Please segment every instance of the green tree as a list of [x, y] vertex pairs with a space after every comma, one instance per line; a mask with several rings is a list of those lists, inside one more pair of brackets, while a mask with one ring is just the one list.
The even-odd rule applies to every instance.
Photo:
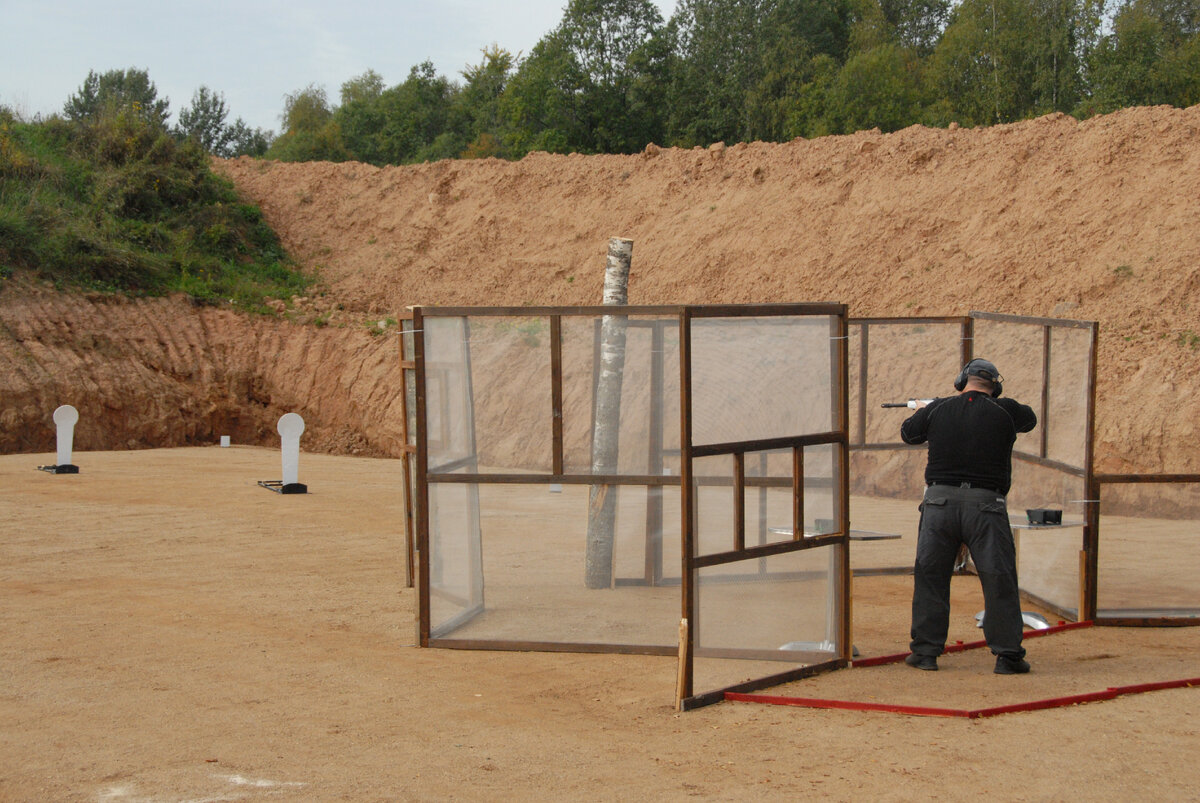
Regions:
[[536, 44], [527, 58], [521, 62], [509, 82], [501, 99], [500, 109], [505, 122], [504, 146], [510, 157], [519, 158], [532, 151], [564, 153], [574, 148], [585, 138], [582, 111], [577, 90], [582, 80], [578, 68], [561, 36], [552, 31]]
[[381, 147], [380, 134], [384, 124], [384, 113], [382, 99], [384, 88], [383, 77], [369, 68], [365, 73], [344, 83], [341, 88], [341, 105], [333, 112], [333, 117], [340, 129], [345, 146], [353, 159], [377, 165], [385, 164], [386, 160]]
[[164, 127], [170, 115], [169, 98], [158, 99], [156, 85], [150, 80], [148, 71], [131, 68], [125, 70], [110, 70], [100, 75], [90, 70], [87, 77], [76, 93], [70, 96], [64, 105], [64, 116], [75, 122], [95, 120], [106, 114], [127, 113], [160, 127]]
[[233, 157], [246, 155], [256, 157], [262, 157], [267, 153], [272, 141], [272, 132], [257, 127], [251, 128], [240, 116], [229, 128], [230, 139], [226, 155]]
[[827, 116], [838, 130], [846, 133], [877, 127], [886, 132], [895, 131], [917, 122], [921, 118], [922, 102], [919, 62], [914, 53], [895, 44], [886, 44], [852, 56], [842, 67], [830, 90]]
[[1090, 55], [1088, 72], [1091, 96], [1081, 104], [1080, 114], [1101, 113], [1128, 106], [1166, 104], [1184, 107], [1200, 102], [1200, 35], [1197, 31], [1198, 3], [1193, 0], [1128, 0], [1114, 15], [1111, 33], [1103, 37]]
[[458, 96], [458, 103], [467, 121], [470, 142], [464, 154], [471, 157], [502, 156], [503, 122], [502, 99], [513, 72], [516, 61], [511, 53], [494, 44], [489, 48], [482, 49], [483, 61], [465, 68], [462, 73], [465, 82]]
[[824, 84], [830, 60], [836, 65], [845, 60], [858, 7], [849, 0], [682, 0], [671, 23], [677, 46], [671, 72], [670, 132], [678, 144], [703, 144], [717, 140], [780, 139], [797, 130], [817, 127], [812, 117], [823, 104]]
[[898, 44], [926, 57], [935, 48], [949, 19], [950, 5], [949, 0], [878, 0], [883, 16], [896, 33]]
[[822, 120], [806, 119], [820, 108], [823, 116], [828, 111], [829, 67], [843, 63], [848, 52], [856, 19], [863, 11], [842, 0], [778, 0], [767, 7], [762, 31], [759, 35], [757, 77], [747, 94], [740, 138], [778, 141], [798, 135], [797, 130], [810, 130], [828, 133], [839, 130], [839, 125], [827, 117]]
[[283, 132], [271, 145], [266, 154], [270, 158], [286, 161], [344, 161], [350, 158], [324, 89], [311, 84], [306, 88], [285, 96], [284, 112], [282, 116]]
[[[759, 21], [768, 13], [769, 0], [680, 0], [668, 28], [674, 45], [670, 76], [668, 132], [671, 143], [688, 146], [705, 145], [717, 141], [740, 141], [746, 133], [745, 106], [747, 97], [762, 80], [762, 28]], [[768, 107], [786, 84], [791, 60], [786, 54], [771, 53], [782, 57], [771, 77], [770, 88], [759, 87], [758, 100], [762, 118], [760, 127], [767, 127], [774, 115]]]
[[[533, 130], [522, 132], [523, 139], [585, 152], [630, 152], [661, 136], [660, 112], [664, 86], [663, 71], [667, 55], [661, 15], [650, 0], [570, 0], [558, 27], [540, 42], [513, 80], [514, 104], [518, 124]], [[547, 92], [553, 96], [537, 100], [531, 93]]]
[[233, 138], [231, 128], [225, 124], [228, 112], [223, 93], [213, 92], [203, 85], [193, 94], [191, 105], [180, 110], [176, 133], [181, 139], [192, 138], [208, 152], [222, 156], [228, 155], [228, 150]]
[[930, 61], [930, 71], [939, 99], [937, 115], [969, 124], [990, 124], [1008, 122], [1053, 111], [1073, 111], [1084, 94], [1083, 66], [1098, 29], [1102, 0], [966, 0], [952, 14], [950, 23]]
[[379, 136], [379, 152], [382, 159], [391, 164], [422, 162], [457, 156], [466, 146], [465, 124], [456, 110], [456, 97], [460, 88], [445, 77], [437, 75], [432, 63], [428, 60], [411, 68], [408, 78], [403, 83], [382, 92], [380, 99], [383, 121]]

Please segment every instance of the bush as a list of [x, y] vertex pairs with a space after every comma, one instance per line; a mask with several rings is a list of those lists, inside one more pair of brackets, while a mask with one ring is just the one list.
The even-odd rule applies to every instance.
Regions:
[[0, 269], [24, 268], [59, 284], [143, 294], [184, 292], [200, 303], [233, 303], [244, 308], [265, 311], [264, 298], [284, 298], [303, 293], [310, 281], [294, 268], [258, 208], [240, 202], [231, 183], [210, 172], [207, 156], [195, 142], [176, 140], [160, 125], [128, 112], [119, 111], [70, 122], [57, 118], [26, 124], [0, 112]]

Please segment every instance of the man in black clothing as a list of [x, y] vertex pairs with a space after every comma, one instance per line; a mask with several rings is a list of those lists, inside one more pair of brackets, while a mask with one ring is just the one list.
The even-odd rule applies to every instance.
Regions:
[[951, 576], [960, 545], [967, 545], [979, 577], [985, 598], [984, 635], [996, 658], [996, 674], [1018, 674], [1030, 671], [1022, 645], [1023, 625], [1019, 599], [1014, 542], [1005, 500], [1011, 483], [1011, 452], [1018, 433], [1032, 431], [1038, 420], [1032, 408], [1001, 396], [1002, 379], [992, 362], [975, 358], [964, 367], [954, 382], [958, 395], [935, 399], [927, 405], [917, 401], [917, 411], [901, 424], [901, 437], [906, 444], [929, 443], [915, 566], [909, 665], [926, 670], [937, 670], [937, 656], [943, 652], [948, 630]]

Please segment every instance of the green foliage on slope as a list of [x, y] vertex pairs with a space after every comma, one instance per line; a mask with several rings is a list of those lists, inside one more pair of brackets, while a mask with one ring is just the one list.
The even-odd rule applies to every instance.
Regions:
[[209, 157], [195, 140], [178, 140], [152, 115], [141, 114], [135, 103], [70, 120], [57, 118], [27, 123], [0, 107], [0, 273], [24, 268], [59, 285], [151, 296], [181, 291], [200, 304], [230, 303], [242, 309], [264, 310], [264, 299], [301, 294], [310, 281], [295, 269], [257, 207], [239, 201], [231, 184], [209, 170]]

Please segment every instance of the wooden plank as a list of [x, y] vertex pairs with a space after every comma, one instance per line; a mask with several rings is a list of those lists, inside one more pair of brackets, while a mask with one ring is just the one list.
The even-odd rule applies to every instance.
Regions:
[[745, 457], [744, 453], [734, 453], [733, 458], [734, 463], [733, 478], [733, 484], [734, 550], [739, 551], [745, 550]]
[[924, 317], [852, 317], [847, 319], [848, 325], [924, 325], [953, 324], [962, 325], [970, 319], [966, 316], [926, 316]]
[[1081, 578], [1083, 605], [1078, 613], [1082, 619], [1094, 619], [1097, 612], [1098, 598], [1098, 562], [1100, 546], [1100, 484], [1096, 481], [1095, 464], [1095, 432], [1098, 373], [1097, 366], [1099, 327], [1098, 323], [1091, 328], [1088, 361], [1084, 467], [1086, 471], [1084, 486], [1086, 495], [1084, 505], [1085, 509], [1084, 548], [1087, 554], [1085, 571]]
[[[468, 484], [518, 484], [545, 485], [549, 484], [582, 485], [604, 484], [626, 486], [677, 486], [681, 484], [681, 478], [677, 476], [655, 475], [618, 475], [566, 474], [468, 473], [459, 472], [446, 473], [440, 472], [429, 473], [428, 479], [429, 483]], [[725, 477], [725, 485], [731, 481]]]
[[998, 322], [1077, 329], [1090, 329], [1098, 325], [1093, 321], [1082, 321], [1042, 317], [1012, 315], [1000, 313], [993, 313], [977, 311], [970, 311], [969, 317], [976, 320], [986, 320]]
[[1013, 458], [1032, 464], [1061, 471], [1075, 477], [1086, 478], [1087, 472], [1086, 467], [1074, 466], [1060, 461], [1047, 458], [1014, 449], [1012, 453]]
[[555, 475], [561, 475], [563, 471], [563, 380], [561, 316], [555, 315], [550, 317], [551, 371], [552, 395], [552, 470]]
[[418, 567], [418, 602], [417, 641], [420, 646], [428, 648], [430, 635], [430, 607], [429, 514], [428, 444], [426, 385], [426, 374], [424, 362], [424, 325], [421, 308], [413, 308], [414, 354], [416, 364], [416, 391], [417, 451], [416, 548]]
[[1052, 327], [1046, 326], [1043, 329], [1042, 363], [1042, 386], [1041, 403], [1039, 416], [1040, 430], [1040, 436], [1039, 457], [1046, 459], [1048, 452], [1049, 414], [1050, 392], [1051, 346], [1051, 339]]
[[831, 431], [811, 434], [731, 442], [696, 445], [692, 445], [692, 455], [697, 458], [739, 453], [776, 450], [781, 451], [798, 446], [832, 444], [838, 442], [843, 436], [842, 432]]
[[[587, 305], [583, 306], [498, 306], [494, 307], [448, 306], [428, 306], [420, 308], [424, 317], [540, 317], [558, 316], [571, 317], [593, 317], [613, 314], [612, 308], [601, 305]], [[621, 306], [620, 316], [647, 316], [672, 317], [678, 314], [683, 307], [676, 305], [655, 306], [643, 305]]]
[[846, 304], [817, 302], [811, 303], [756, 304], [723, 304], [693, 305], [688, 307], [690, 316], [696, 318], [757, 317], [815, 316], [834, 315], [845, 315]]
[[702, 568], [732, 563], [764, 557], [795, 552], [821, 547], [827, 547], [846, 542], [849, 538], [844, 532], [818, 536], [805, 537], [798, 541], [793, 539], [748, 547], [743, 550], [708, 554], [695, 557], [692, 561], [692, 568]]
[[1097, 626], [1136, 627], [1191, 627], [1200, 626], [1200, 613], [1189, 616], [1172, 617], [1154, 616], [1139, 617], [1133, 616], [1097, 616], [1094, 621]]
[[821, 673], [846, 667], [846, 663], [842, 658], [799, 668], [736, 684], [689, 698], [683, 701], [682, 710], [691, 710], [725, 700], [727, 694], [743, 694], [814, 676]]
[[434, 638], [426, 646], [450, 649], [561, 653], [610, 654], [669, 656], [676, 654], [676, 647], [668, 645], [580, 643], [529, 641], [511, 641], [479, 639]]
[[693, 557], [697, 550], [695, 527], [696, 501], [692, 481], [693, 469], [692, 438], [692, 354], [691, 313], [688, 308], [680, 312], [679, 330], [681, 457], [681, 618], [689, 621], [689, 627], [679, 653], [683, 665], [679, 668], [680, 686], [678, 696], [685, 701], [693, 694], [694, 632], [699, 625], [696, 615]]
[[792, 521], [793, 527], [792, 532], [793, 540], [800, 540], [804, 538], [804, 518], [805, 514], [804, 495], [804, 455], [802, 447], [793, 447], [793, 467], [792, 488], [793, 492], [792, 509]]
[[1135, 484], [1158, 483], [1176, 483], [1181, 484], [1200, 483], [1200, 474], [1123, 474], [1100, 473], [1093, 475], [1096, 481], [1101, 484]]
[[869, 326], [861, 325], [858, 385], [857, 436], [854, 441], [859, 444], [866, 444], [867, 390], [869, 367]]
[[687, 618], [680, 619], [678, 635], [677, 668], [676, 700], [675, 705], [676, 710], [683, 711], [683, 701], [685, 697], [686, 677], [685, 668], [687, 664], [687, 649], [689, 628]]
[[[837, 456], [840, 482], [839, 509], [835, 513], [840, 521], [839, 529], [849, 537], [850, 527], [849, 416], [849, 396], [848, 329], [844, 314], [833, 321], [835, 331], [831, 341], [834, 345], [833, 365], [835, 416], [837, 427], [841, 432], [841, 439], [834, 447]], [[837, 547], [838, 592], [840, 597], [838, 615], [840, 644], [843, 659], [849, 661], [853, 658], [851, 593], [852, 581], [848, 539]]]

